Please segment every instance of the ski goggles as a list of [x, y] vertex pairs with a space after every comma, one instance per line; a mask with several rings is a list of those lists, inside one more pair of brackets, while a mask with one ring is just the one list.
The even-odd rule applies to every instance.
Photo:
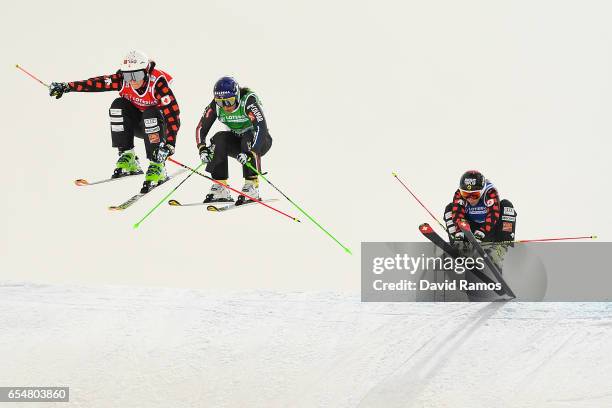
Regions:
[[481, 195], [482, 195], [482, 191], [470, 191], [460, 190], [460, 194], [463, 199], [480, 199]]
[[134, 81], [138, 82], [144, 80], [144, 79], [146, 75], [144, 70], [140, 70], [138, 71], [122, 72], [123, 78], [125, 82], [129, 82]]
[[235, 105], [236, 103], [237, 98], [234, 96], [226, 98], [219, 98], [215, 97], [214, 99], [216, 103], [219, 107], [231, 107]]

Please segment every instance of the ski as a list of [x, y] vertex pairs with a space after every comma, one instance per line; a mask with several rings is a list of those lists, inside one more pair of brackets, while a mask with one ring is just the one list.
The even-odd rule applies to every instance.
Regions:
[[441, 249], [448, 255], [456, 259], [460, 255], [458, 249], [454, 247], [446, 241], [436, 232], [433, 229], [428, 223], [424, 223], [419, 226], [420, 232], [429, 240]]
[[158, 187], [164, 185], [171, 179], [187, 171], [185, 170], [186, 169], [182, 169], [168, 176], [164, 182], [155, 186], [151, 188], [145, 193], [139, 193], [133, 196], [122, 204], [115, 206], [109, 206], [108, 209], [112, 211], [120, 211], [124, 210], [128, 208], [152, 191], [153, 191]]
[[[453, 258], [456, 258], [460, 256], [459, 250], [453, 246], [448, 242], [441, 237], [428, 223], [424, 223], [419, 226], [420, 232], [429, 240], [441, 249], [448, 255]], [[469, 271], [475, 276], [483, 282], [488, 284], [495, 283], [494, 281], [481, 270], [474, 269]], [[496, 290], [495, 293], [501, 296], [505, 293], [503, 290]]]
[[488, 255], [474, 236], [471, 230], [469, 223], [464, 220], [460, 220], [458, 224], [460, 228], [464, 233], [468, 240], [476, 250], [483, 259], [485, 263], [489, 269], [493, 274], [499, 282], [507, 295], [513, 298], [517, 297], [503, 278], [500, 271], [497, 267], [492, 261]]
[[140, 172], [116, 178], [111, 178], [103, 179], [91, 182], [90, 182], [86, 179], [80, 179], [74, 180], [74, 184], [79, 187], [86, 186], [90, 186], [105, 183], [117, 181], [126, 179], [131, 178], [134, 176], [145, 174], [141, 171]]
[[205, 203], [201, 201], [200, 202], [182, 203], [177, 200], [173, 199], [172, 199], [168, 201], [168, 205], [178, 207], [199, 206], [215, 204], [218, 205], [222, 204], [231, 205], [235, 202], [232, 201], [220, 202], [211, 202]]
[[[207, 206], [207, 210], [213, 212], [223, 212], [232, 210], [240, 208], [246, 207], [252, 204], [256, 204], [256, 202], [252, 201], [239, 205], [234, 204], [224, 205], [226, 206], [209, 205]], [[260, 202], [266, 203], [271, 202], [278, 201], [278, 199], [269, 199], [267, 200], [260, 200]], [[209, 204], [211, 203], [207, 203], [205, 204]]]

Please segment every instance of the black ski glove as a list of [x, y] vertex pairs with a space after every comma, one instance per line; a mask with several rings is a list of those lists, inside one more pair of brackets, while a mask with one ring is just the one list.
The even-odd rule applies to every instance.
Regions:
[[157, 163], [163, 163], [168, 157], [173, 155], [175, 150], [174, 146], [170, 145], [171, 144], [160, 143], [160, 144], [154, 156]]
[[49, 86], [49, 95], [58, 99], [65, 93], [70, 92], [70, 88], [68, 84], [69, 83], [57, 82], [52, 82]]
[[206, 164], [211, 162], [213, 160], [214, 156], [214, 145], [210, 144], [212, 145], [210, 147], [205, 145], [200, 146], [199, 151], [199, 153], [202, 163]]

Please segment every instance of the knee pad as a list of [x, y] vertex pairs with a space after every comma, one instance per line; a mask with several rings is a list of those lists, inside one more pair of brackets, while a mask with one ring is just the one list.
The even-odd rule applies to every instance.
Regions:
[[228, 148], [229, 138], [232, 137], [232, 133], [227, 131], [220, 131], [215, 133], [210, 140], [210, 144], [214, 146], [213, 150], [214, 152], [214, 162], [226, 160]]
[[444, 223], [446, 226], [450, 241], [451, 240], [453, 240], [455, 235], [458, 231], [458, 230], [452, 218], [452, 213], [453, 203], [449, 203], [445, 208], [444, 213]]
[[122, 132], [125, 130], [124, 123], [124, 113], [126, 100], [123, 98], [116, 98], [112, 103], [109, 109], [109, 116], [111, 128], [111, 132]]
[[164, 122], [158, 110], [154, 108], [149, 108], [143, 112], [143, 125], [145, 134], [151, 144], [157, 144], [161, 142], [161, 137], [162, 131], [164, 127]]
[[[449, 220], [453, 221], [452, 220], [452, 211], [453, 203], [449, 203], [445, 208], [444, 213], [444, 219], [445, 223]], [[447, 227], [449, 226], [447, 223]]]
[[516, 225], [516, 220], [517, 214], [512, 204], [509, 200], [504, 199], [500, 201], [500, 213], [501, 213], [499, 221], [500, 225], [498, 229], [499, 232], [503, 241], [511, 241], [515, 239]]

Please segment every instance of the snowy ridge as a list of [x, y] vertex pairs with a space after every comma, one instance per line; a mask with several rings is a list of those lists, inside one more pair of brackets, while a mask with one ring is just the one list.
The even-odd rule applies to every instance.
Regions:
[[612, 304], [602, 303], [454, 303], [440, 304], [360, 303], [358, 295], [327, 292], [210, 292], [185, 289], [53, 286], [22, 283], [0, 284], [0, 357], [3, 362], [0, 385], [70, 385], [73, 407], [202, 407], [206, 406], [305, 407], [397, 407], [599, 407], [612, 405], [612, 386], [608, 380], [612, 365]]

